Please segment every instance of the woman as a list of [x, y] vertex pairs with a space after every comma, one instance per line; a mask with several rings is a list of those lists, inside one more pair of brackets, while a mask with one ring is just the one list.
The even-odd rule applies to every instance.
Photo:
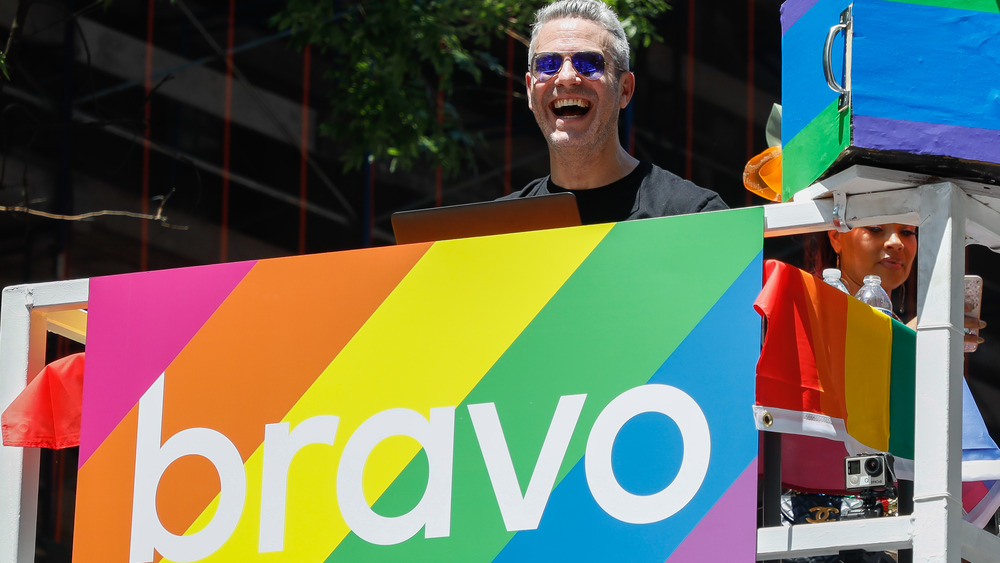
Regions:
[[846, 232], [832, 230], [827, 233], [831, 247], [836, 254], [843, 281], [852, 296], [862, 287], [864, 277], [873, 274], [880, 276], [883, 288], [889, 293], [903, 285], [909, 277], [917, 250], [917, 238], [916, 227], [894, 223], [854, 228]]
[[[880, 275], [882, 288], [892, 296], [893, 291], [904, 286], [909, 277], [917, 251], [917, 230], [914, 226], [892, 223], [862, 227], [857, 227], [845, 232], [831, 230], [827, 233], [831, 248], [836, 255], [836, 262], [841, 272], [841, 279], [852, 296], [862, 287], [864, 277], [871, 274]], [[965, 328], [984, 328], [986, 323], [968, 315], [965, 319]], [[904, 294], [893, 300], [894, 306], [902, 317]], [[978, 344], [984, 340], [968, 332], [964, 337], [967, 342]], [[908, 325], [915, 329], [915, 319], [911, 319]]]
[[915, 314], [915, 280], [909, 279], [915, 261], [917, 248], [916, 227], [899, 224], [884, 224], [865, 227], [856, 227], [846, 232], [831, 230], [826, 233], [814, 233], [804, 238], [804, 268], [819, 277], [825, 268], [836, 267], [841, 270], [841, 279], [852, 296], [863, 286], [865, 275], [876, 274], [880, 276], [883, 288], [889, 294], [896, 315], [905, 322]]

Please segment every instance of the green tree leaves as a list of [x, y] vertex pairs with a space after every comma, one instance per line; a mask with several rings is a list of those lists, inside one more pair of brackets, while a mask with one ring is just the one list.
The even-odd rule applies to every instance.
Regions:
[[5, 77], [7, 81], [11, 80], [9, 72], [7, 66], [6, 56], [4, 52], [0, 50], [0, 73]]
[[[446, 174], [455, 174], [472, 161], [472, 148], [480, 139], [464, 127], [451, 101], [456, 82], [480, 83], [484, 71], [501, 74], [506, 71], [489, 52], [490, 45], [509, 34], [519, 38], [527, 37], [534, 13], [545, 2], [504, 0], [289, 0], [287, 8], [271, 20], [279, 29], [292, 29], [294, 45], [300, 48], [309, 44], [335, 62], [325, 77], [330, 84], [330, 119], [321, 126], [321, 132], [338, 141], [343, 148], [342, 158], [349, 169], [361, 167], [371, 159], [390, 163], [390, 169], [409, 169], [418, 164], [443, 167]], [[634, 44], [647, 45], [656, 37], [653, 19], [668, 8], [666, 0], [617, 0], [608, 3], [617, 10]]]

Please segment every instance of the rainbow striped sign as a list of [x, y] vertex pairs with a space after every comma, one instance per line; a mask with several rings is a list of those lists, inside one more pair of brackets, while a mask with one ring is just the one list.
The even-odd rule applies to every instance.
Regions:
[[751, 306], [760, 288], [763, 216], [759, 208], [677, 217], [97, 278], [92, 279], [74, 551], [77, 561], [345, 561], [754, 560], [757, 437], [751, 410], [761, 322]]

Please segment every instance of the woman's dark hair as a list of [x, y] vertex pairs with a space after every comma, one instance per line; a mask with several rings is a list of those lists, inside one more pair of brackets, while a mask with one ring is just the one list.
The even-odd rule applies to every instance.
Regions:
[[826, 231], [822, 231], [803, 235], [803, 262], [802, 269], [811, 273], [818, 277], [822, 278], [823, 269], [829, 268], [838, 267], [839, 263], [838, 257], [831, 245]]

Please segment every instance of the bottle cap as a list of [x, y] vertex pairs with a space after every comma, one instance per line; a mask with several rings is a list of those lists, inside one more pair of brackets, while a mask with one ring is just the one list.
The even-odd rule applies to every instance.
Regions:
[[842, 275], [841, 274], [841, 270], [837, 268], [827, 268], [823, 270], [823, 278], [832, 278], [841, 279]]
[[873, 274], [869, 274], [871, 275], [866, 275], [863, 279], [863, 283], [867, 285], [872, 283], [877, 285], [881, 285], [881, 280], [880, 276]]

